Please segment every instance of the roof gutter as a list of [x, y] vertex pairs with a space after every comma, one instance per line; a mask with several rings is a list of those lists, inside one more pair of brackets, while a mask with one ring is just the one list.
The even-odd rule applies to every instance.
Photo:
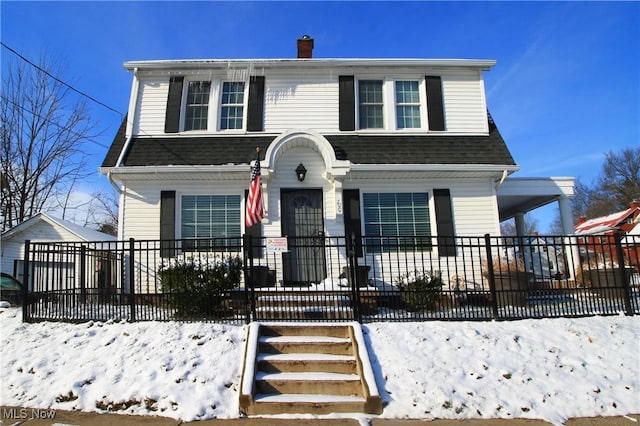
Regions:
[[504, 181], [505, 175], [519, 170], [519, 166], [515, 165], [474, 164], [351, 164], [350, 169], [352, 171], [439, 171], [479, 171], [483, 172], [490, 171], [502, 171]]
[[134, 71], [138, 69], [151, 70], [156, 69], [167, 70], [172, 68], [177, 69], [220, 68], [256, 66], [277, 68], [282, 67], [289, 67], [293, 65], [310, 68], [319, 67], [353, 66], [357, 67], [366, 66], [388, 66], [433, 67], [459, 67], [478, 68], [484, 70], [489, 70], [496, 64], [496, 60], [466, 59], [434, 59], [400, 58], [377, 59], [365, 58], [329, 58], [325, 59], [314, 59], [310, 62], [297, 59], [193, 59], [169, 60], [128, 61], [123, 64], [125, 69]]

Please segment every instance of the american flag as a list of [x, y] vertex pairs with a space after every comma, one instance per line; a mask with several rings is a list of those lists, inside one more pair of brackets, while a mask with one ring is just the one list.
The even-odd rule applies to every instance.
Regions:
[[245, 223], [247, 228], [261, 221], [264, 216], [262, 193], [262, 182], [260, 168], [259, 154], [258, 154], [252, 168], [251, 179], [248, 197], [246, 207]]

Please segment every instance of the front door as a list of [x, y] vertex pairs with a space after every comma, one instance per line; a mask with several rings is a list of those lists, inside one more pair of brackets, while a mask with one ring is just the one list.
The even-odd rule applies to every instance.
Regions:
[[282, 215], [282, 235], [288, 237], [288, 246], [289, 252], [283, 254], [283, 284], [291, 286], [307, 286], [313, 283], [318, 283], [326, 277], [326, 270], [324, 248], [324, 231], [322, 197], [322, 189], [281, 189]]

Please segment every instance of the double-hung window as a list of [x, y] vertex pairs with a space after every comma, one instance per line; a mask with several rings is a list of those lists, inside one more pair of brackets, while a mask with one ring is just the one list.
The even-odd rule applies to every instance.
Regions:
[[420, 111], [419, 81], [395, 81], [395, 88], [396, 114], [396, 125], [398, 129], [415, 128], [421, 128]]
[[210, 98], [211, 84], [209, 81], [189, 81], [187, 89], [187, 94], [185, 114], [184, 127], [185, 131], [194, 130], [206, 130], [208, 125], [209, 99]]
[[429, 217], [429, 198], [428, 193], [363, 193], [363, 200], [364, 224], [367, 245], [372, 252], [382, 252], [395, 251], [402, 247], [409, 247], [424, 250], [431, 250], [431, 227]]
[[221, 130], [237, 129], [243, 129], [244, 101], [244, 96], [245, 86], [244, 82], [224, 82], [222, 86], [220, 118], [221, 116], [220, 127]]
[[383, 80], [360, 80], [358, 86], [359, 116], [359, 129], [379, 129], [384, 128], [383, 111]]
[[237, 195], [183, 195], [181, 209], [181, 233], [182, 239], [209, 240], [207, 241], [199, 241], [191, 246], [195, 248], [222, 248], [240, 245], [241, 227], [241, 197]]

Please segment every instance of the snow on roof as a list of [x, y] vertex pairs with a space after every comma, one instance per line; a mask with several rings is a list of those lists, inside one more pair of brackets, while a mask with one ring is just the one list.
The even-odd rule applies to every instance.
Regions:
[[632, 207], [623, 211], [610, 214], [610, 215], [600, 217], [588, 220], [575, 226], [575, 235], [581, 235], [598, 234], [617, 229], [619, 225], [631, 215], [639, 210], [640, 210], [638, 207]]
[[637, 223], [633, 228], [628, 231], [626, 235], [621, 241], [623, 245], [640, 245], [640, 223]]
[[15, 226], [3, 234], [2, 237], [6, 238], [10, 236], [26, 230], [38, 223], [38, 222], [43, 221], [55, 226], [60, 226], [76, 236], [79, 240], [88, 241], [112, 241], [116, 240], [116, 237], [85, 227], [69, 221], [52, 216], [46, 213], [41, 212], [27, 220]]

